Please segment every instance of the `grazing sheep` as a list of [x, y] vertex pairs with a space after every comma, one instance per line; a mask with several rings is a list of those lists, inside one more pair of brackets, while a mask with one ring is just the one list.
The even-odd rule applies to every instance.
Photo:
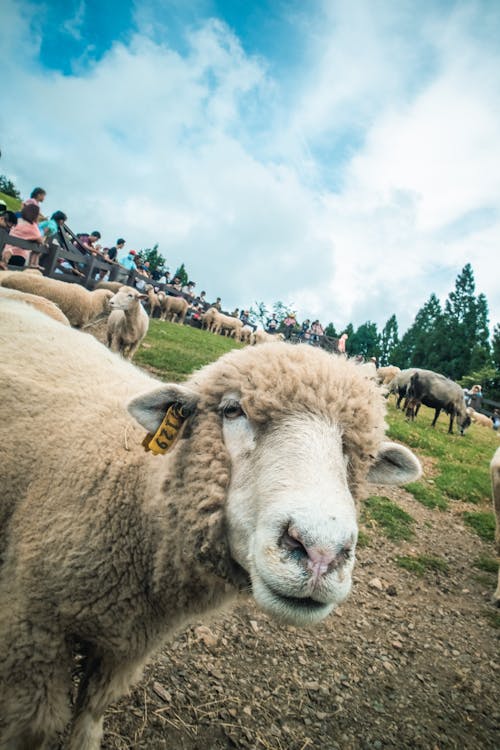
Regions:
[[68, 319], [56, 304], [45, 298], [33, 294], [29, 294], [5, 287], [0, 287], [0, 302], [6, 300], [15, 300], [32, 306], [38, 310], [64, 325], [69, 326], [70, 324]]
[[[409, 368], [402, 371], [394, 377], [389, 386], [389, 394], [396, 394], [396, 408], [399, 409], [403, 399], [406, 399], [408, 387], [410, 383], [411, 378], [416, 371], [417, 373], [417, 368]], [[406, 409], [406, 403], [403, 408]]]
[[212, 331], [217, 334], [221, 334], [223, 331], [226, 336], [233, 336], [238, 342], [240, 339], [240, 332], [243, 326], [243, 322], [239, 319], [216, 311], [216, 314], [213, 318], [212, 327]]
[[202, 328], [207, 330], [212, 331], [212, 327], [217, 314], [218, 314], [218, 310], [214, 307], [210, 307], [206, 312], [201, 315]]
[[[420, 475], [420, 465], [409, 449], [384, 441], [384, 400], [377, 386], [360, 375], [355, 366], [321, 351], [283, 344], [237, 349], [196, 373], [184, 385], [161, 383], [110, 352], [91, 337], [62, 326], [21, 304], [15, 314], [0, 314], [1, 371], [3, 379], [0, 425], [0, 464], [4, 473], [0, 511], [0, 747], [36, 750], [57, 744], [57, 736], [72, 719], [68, 750], [98, 750], [105, 707], [139, 677], [144, 663], [174, 631], [250, 589], [257, 603], [274, 617], [299, 626], [320, 621], [349, 595], [357, 534], [355, 499], [362, 495], [366, 480], [379, 484], [411, 482]], [[77, 698], [71, 702], [76, 654], [80, 677]], [[168, 454], [156, 455], [143, 449], [145, 430], [149, 432], [146, 444]], [[92, 392], [81, 373], [92, 373]]]
[[168, 295], [159, 291], [158, 296], [162, 310], [161, 319], [183, 324], [189, 307], [188, 302], [182, 297]]
[[379, 367], [377, 370], [377, 376], [378, 382], [382, 385], [389, 385], [400, 372], [401, 374], [401, 369], [396, 366], [389, 365], [387, 366]]
[[246, 343], [250, 343], [251, 339], [251, 336], [254, 330], [252, 326], [248, 325], [243, 325], [243, 326], [240, 332], [240, 341]]
[[[490, 465], [490, 471], [492, 486], [493, 505], [494, 509], [496, 523], [495, 540], [496, 553], [500, 557], [500, 448], [497, 448]], [[497, 588], [494, 594], [493, 599], [496, 605], [500, 607], [500, 568], [499, 566]]]
[[149, 323], [149, 318], [141, 303], [141, 299], [147, 298], [136, 289], [124, 285], [110, 300], [109, 304], [112, 309], [107, 321], [107, 344], [109, 348], [120, 353], [127, 359], [131, 359], [148, 331]]
[[468, 407], [466, 411], [470, 418], [472, 422], [477, 423], [478, 425], [492, 429], [493, 427], [493, 420], [486, 415], [476, 411], [472, 407]]
[[145, 286], [145, 292], [148, 298], [149, 310], [150, 317], [153, 318], [156, 310], [161, 314], [162, 307], [158, 295], [155, 293], [153, 285], [149, 284]]
[[56, 303], [68, 319], [71, 325], [75, 327], [82, 327], [101, 315], [108, 313], [108, 301], [113, 296], [111, 291], [102, 289], [91, 292], [76, 284], [55, 280], [36, 274], [28, 274], [19, 272], [2, 279], [2, 286], [37, 295], [44, 297]]
[[418, 369], [411, 377], [407, 392], [407, 402], [405, 406], [407, 416], [413, 419], [418, 413], [421, 404], [434, 409], [435, 413], [431, 426], [434, 427], [442, 410], [450, 417], [448, 433], [453, 434], [453, 422], [455, 418], [461, 435], [464, 435], [465, 429], [470, 425], [471, 421], [466, 409], [463, 389], [458, 384], [442, 375], [431, 370]]

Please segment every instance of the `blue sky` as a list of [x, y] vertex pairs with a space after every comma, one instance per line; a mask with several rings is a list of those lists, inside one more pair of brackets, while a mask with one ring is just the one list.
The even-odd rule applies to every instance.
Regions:
[[395, 312], [403, 331], [433, 291], [443, 300], [466, 262], [473, 264], [477, 290], [487, 294], [493, 323], [499, 322], [500, 169], [500, 6], [496, 1], [325, 0], [258, 2], [155, 0], [127, 2], [3, 0], [0, 34], [0, 60], [11, 91], [20, 92], [0, 108], [1, 171], [14, 180], [25, 196], [39, 183], [47, 189], [46, 211], [65, 210], [74, 231], [100, 230], [107, 246], [123, 235], [129, 248], [141, 249], [157, 242], [172, 271], [184, 261], [193, 279], [213, 297], [221, 296], [227, 308], [248, 307], [258, 300], [289, 302], [301, 315], [334, 322], [337, 328], [372, 320], [380, 326]]

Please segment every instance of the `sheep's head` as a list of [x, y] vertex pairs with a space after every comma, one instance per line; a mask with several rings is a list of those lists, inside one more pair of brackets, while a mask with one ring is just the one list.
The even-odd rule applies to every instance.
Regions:
[[214, 459], [224, 452], [230, 466], [224, 505], [228, 542], [232, 557], [248, 574], [255, 599], [268, 613], [293, 624], [309, 624], [320, 620], [349, 595], [357, 539], [356, 502], [366, 480], [382, 484], [401, 484], [418, 478], [421, 465], [409, 450], [396, 444], [384, 442], [384, 398], [377, 386], [346, 360], [309, 347], [274, 344], [234, 351], [193, 376], [185, 386], [168, 386], [131, 403], [130, 411], [150, 432], [159, 427], [167, 403], [178, 402], [192, 423], [191, 436], [208, 420], [212, 426], [217, 425], [219, 443], [214, 445]]
[[146, 299], [147, 295], [142, 294], [137, 290], [132, 287], [127, 286], [123, 286], [117, 293], [113, 295], [110, 292], [109, 305], [112, 310], [120, 310], [125, 311], [133, 308], [142, 299]]

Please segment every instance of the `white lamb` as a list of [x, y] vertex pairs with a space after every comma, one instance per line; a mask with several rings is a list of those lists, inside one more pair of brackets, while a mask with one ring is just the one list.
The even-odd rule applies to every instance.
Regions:
[[147, 297], [132, 287], [124, 286], [110, 299], [109, 304], [112, 309], [107, 322], [107, 343], [109, 348], [120, 353], [127, 359], [131, 359], [148, 331], [149, 323], [149, 318], [140, 301]]
[[[174, 631], [241, 593], [251, 591], [258, 604], [279, 620], [299, 625], [317, 623], [349, 595], [357, 535], [355, 501], [363, 492], [366, 479], [379, 483], [402, 483], [417, 478], [421, 468], [410, 450], [384, 440], [384, 400], [379, 388], [347, 361], [316, 349], [278, 344], [237, 349], [192, 376], [184, 385], [160, 383], [112, 353], [90, 336], [60, 325], [25, 305], [13, 303], [0, 309], [1, 378], [0, 425], [0, 466], [3, 474], [0, 519], [0, 748], [39, 750], [58, 745], [58, 736], [71, 721], [67, 750], [97, 750], [100, 745], [103, 715], [108, 703], [124, 693], [155, 649]], [[71, 703], [75, 666], [80, 675], [77, 699]], [[91, 373], [92, 391], [82, 373]]]
[[167, 295], [163, 292], [159, 292], [158, 297], [162, 310], [161, 319], [183, 324], [190, 305], [184, 298], [171, 295]]
[[147, 284], [145, 288], [145, 292], [147, 296], [149, 305], [149, 314], [152, 319], [156, 310], [161, 314], [162, 307], [159, 296], [155, 293], [153, 285]]

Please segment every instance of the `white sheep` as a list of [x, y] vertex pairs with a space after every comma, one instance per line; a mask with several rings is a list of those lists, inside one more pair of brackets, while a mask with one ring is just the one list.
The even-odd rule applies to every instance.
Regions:
[[107, 345], [112, 350], [118, 352], [128, 359], [132, 359], [135, 352], [146, 335], [149, 327], [149, 318], [141, 303], [146, 297], [137, 290], [128, 286], [124, 286], [110, 299], [109, 304], [112, 310], [107, 320]]
[[213, 316], [211, 329], [214, 333], [219, 334], [223, 333], [227, 336], [233, 336], [238, 342], [240, 339], [240, 332], [243, 326], [243, 322], [239, 319], [232, 316], [226, 315], [216, 310]]
[[478, 425], [492, 429], [493, 427], [493, 422], [491, 418], [486, 415], [476, 411], [471, 407], [467, 407], [466, 411], [470, 418], [472, 422], [477, 423]]
[[[317, 349], [280, 344], [236, 349], [192, 376], [184, 385], [161, 383], [115, 355], [89, 336], [58, 324], [23, 304], [0, 310], [2, 397], [0, 404], [0, 465], [4, 474], [0, 510], [0, 747], [36, 750], [57, 744], [57, 737], [71, 720], [68, 750], [98, 750], [106, 705], [125, 692], [152, 653], [175, 631], [241, 593], [252, 592], [259, 606], [281, 621], [301, 625], [319, 622], [349, 595], [357, 535], [355, 500], [363, 493], [365, 482], [402, 483], [417, 478], [421, 467], [409, 449], [384, 441], [385, 401], [377, 386], [364, 378], [352, 364]], [[80, 674], [77, 701], [70, 703], [76, 665]], [[82, 373], [92, 373], [91, 390]]]
[[201, 315], [202, 328], [207, 330], [212, 331], [214, 325], [214, 321], [219, 311], [214, 307], [210, 307], [206, 312]]
[[9, 299], [19, 301], [32, 306], [38, 310], [64, 325], [69, 326], [70, 324], [68, 319], [56, 304], [45, 298], [37, 295], [22, 292], [5, 287], [0, 287], [0, 300]]
[[81, 327], [89, 323], [98, 317], [108, 313], [108, 303], [113, 294], [110, 290], [99, 289], [91, 292], [77, 284], [52, 279], [36, 274], [21, 272], [11, 274], [0, 280], [3, 287], [10, 288], [44, 297], [55, 303], [67, 317], [72, 326]]
[[258, 329], [250, 335], [250, 344], [254, 345], [259, 344], [281, 341], [284, 341], [284, 335], [280, 333], [271, 334], [261, 329]]
[[163, 292], [159, 292], [158, 297], [162, 310], [161, 319], [183, 324], [189, 308], [189, 303], [184, 298], [166, 294]]
[[240, 341], [246, 343], [250, 343], [251, 341], [251, 336], [254, 330], [253, 326], [247, 325], [243, 325], [243, 326], [240, 332]]
[[[495, 545], [497, 556], [500, 556], [500, 447], [496, 451], [490, 464], [490, 471], [492, 487], [493, 505], [496, 523], [495, 538]], [[493, 599], [496, 605], [500, 607], [500, 568], [499, 566], [497, 588], [494, 594]]]
[[145, 287], [145, 292], [148, 298], [149, 310], [150, 317], [153, 318], [157, 309], [161, 316], [162, 307], [159, 296], [155, 293], [153, 285], [147, 284]]
[[388, 365], [377, 368], [377, 376], [378, 382], [382, 385], [389, 385], [394, 379], [402, 371], [398, 366]]

